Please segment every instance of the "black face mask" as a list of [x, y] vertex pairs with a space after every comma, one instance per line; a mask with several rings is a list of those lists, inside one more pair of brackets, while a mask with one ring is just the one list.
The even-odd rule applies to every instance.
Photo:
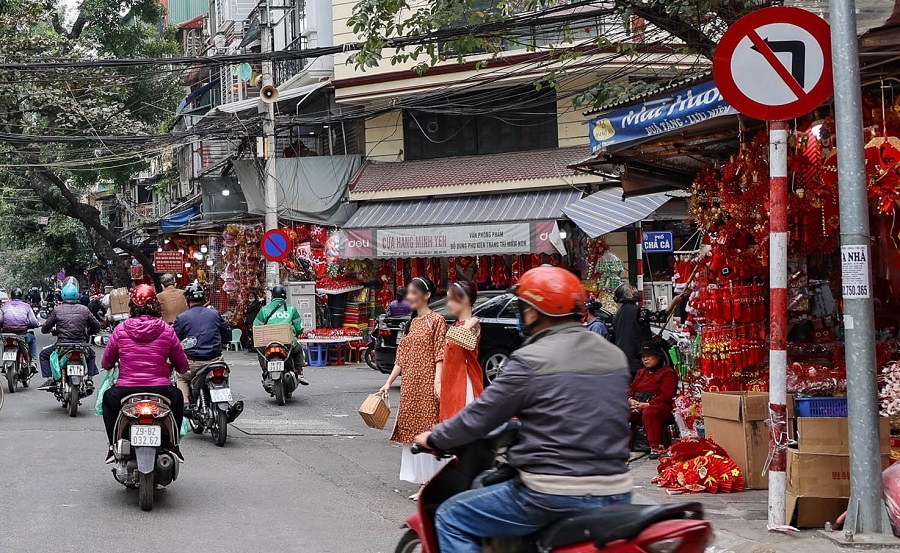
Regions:
[[541, 322], [542, 317], [540, 313], [533, 323], [529, 324], [525, 323], [524, 313], [531, 308], [526, 308], [521, 303], [518, 315], [518, 323], [517, 325], [519, 334], [524, 338], [530, 337], [533, 333], [535, 327]]

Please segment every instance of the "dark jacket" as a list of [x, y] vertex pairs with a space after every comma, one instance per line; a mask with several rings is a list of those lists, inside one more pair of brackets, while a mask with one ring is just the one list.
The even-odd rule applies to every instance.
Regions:
[[174, 323], [174, 330], [181, 341], [190, 336], [196, 338], [198, 343], [186, 351], [188, 358], [192, 360], [205, 360], [217, 358], [222, 354], [222, 343], [230, 341], [231, 335], [229, 327], [217, 310], [200, 306], [195, 306], [178, 315]]
[[100, 324], [87, 307], [80, 304], [63, 303], [56, 307], [41, 328], [42, 333], [47, 334], [56, 326], [57, 332], [57, 341], [65, 343], [88, 343], [89, 336], [100, 331]]
[[652, 338], [648, 323], [640, 321], [640, 308], [636, 303], [627, 302], [621, 304], [613, 319], [613, 326], [615, 343], [626, 355], [632, 374], [634, 374], [643, 366], [638, 355], [641, 345]]
[[620, 350], [598, 335], [590, 332], [576, 321], [548, 329], [527, 340], [512, 356], [504, 370], [482, 395], [453, 418], [434, 427], [431, 441], [439, 449], [449, 449], [474, 441], [514, 417], [521, 421], [520, 440], [509, 452], [509, 463], [521, 471], [532, 474], [570, 477], [622, 475], [628, 472], [629, 440], [627, 391], [630, 378], [625, 357]]

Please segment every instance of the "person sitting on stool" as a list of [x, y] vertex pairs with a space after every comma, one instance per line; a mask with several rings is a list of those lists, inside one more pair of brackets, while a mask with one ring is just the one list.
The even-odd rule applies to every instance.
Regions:
[[649, 341], [644, 343], [638, 353], [643, 366], [637, 373], [629, 389], [629, 404], [631, 411], [631, 425], [643, 424], [651, 449], [650, 456], [652, 460], [658, 458], [663, 449], [662, 444], [665, 427], [673, 421], [673, 406], [678, 384], [678, 375], [674, 368], [667, 365], [665, 352], [659, 344]]

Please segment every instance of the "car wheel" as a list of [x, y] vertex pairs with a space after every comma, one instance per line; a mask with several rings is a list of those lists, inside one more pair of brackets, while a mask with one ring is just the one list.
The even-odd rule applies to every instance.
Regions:
[[482, 364], [485, 374], [486, 384], [490, 384], [502, 371], [508, 362], [510, 357], [508, 353], [504, 351], [495, 351], [486, 356]]

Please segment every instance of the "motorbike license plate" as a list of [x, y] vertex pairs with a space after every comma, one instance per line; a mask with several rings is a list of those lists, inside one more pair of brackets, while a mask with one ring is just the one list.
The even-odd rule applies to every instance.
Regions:
[[162, 439], [162, 431], [161, 426], [155, 425], [133, 425], [131, 428], [131, 445], [134, 447], [160, 447]]
[[213, 403], [230, 402], [232, 401], [232, 396], [230, 388], [222, 388], [216, 389], [210, 388], [210, 398]]
[[3, 361], [15, 361], [17, 358], [17, 351], [11, 350], [9, 351], [4, 351], [3, 354]]
[[68, 365], [66, 368], [66, 374], [71, 377], [74, 376], [85, 376], [85, 367], [81, 365]]
[[403, 338], [404, 338], [405, 334], [401, 329], [397, 334], [396, 342], [398, 345]]
[[275, 361], [269, 361], [267, 367], [269, 372], [284, 372], [284, 368], [285, 362], [281, 360]]

